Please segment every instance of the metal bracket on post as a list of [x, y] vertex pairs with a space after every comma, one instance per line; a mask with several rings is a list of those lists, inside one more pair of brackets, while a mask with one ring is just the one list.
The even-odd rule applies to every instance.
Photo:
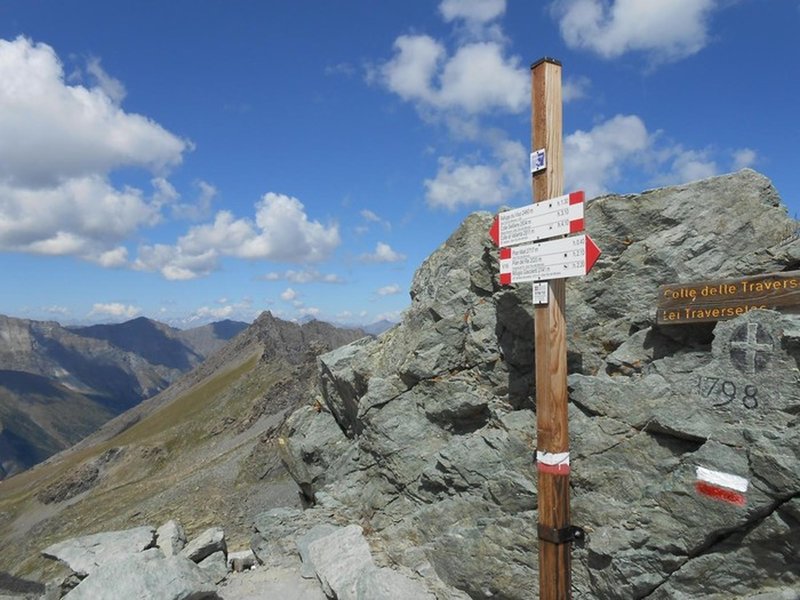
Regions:
[[538, 538], [556, 544], [563, 544], [572, 542], [581, 543], [585, 540], [586, 533], [582, 528], [575, 526], [569, 526], [558, 529], [552, 528], [538, 524]]

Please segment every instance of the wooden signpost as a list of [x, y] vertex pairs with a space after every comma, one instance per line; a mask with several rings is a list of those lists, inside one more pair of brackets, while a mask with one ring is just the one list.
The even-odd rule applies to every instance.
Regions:
[[664, 325], [709, 322], [731, 319], [755, 309], [771, 309], [787, 312], [800, 312], [800, 271], [792, 271], [754, 276], [745, 278], [663, 285], [658, 289], [657, 324]]
[[[535, 361], [537, 436], [539, 571], [539, 596], [541, 600], [571, 599], [571, 537], [569, 487], [569, 448], [565, 305], [565, 279], [555, 279], [550, 282], [548, 303], [534, 308], [535, 334]], [[532, 128], [531, 149], [544, 148], [548, 165], [546, 169], [533, 174], [533, 198], [536, 203], [561, 196], [563, 192], [562, 99], [561, 63], [553, 59], [543, 58], [532, 65]]]
[[[600, 255], [600, 250], [590, 237], [584, 234], [569, 236], [584, 230], [584, 193], [579, 192], [563, 195], [562, 112], [561, 64], [553, 59], [545, 58], [532, 65], [532, 148], [539, 148], [531, 156], [534, 205], [502, 212], [494, 221], [488, 234], [500, 248], [500, 283], [504, 285], [534, 281], [535, 362], [537, 438], [539, 571], [539, 596], [541, 600], [568, 600], [571, 596], [571, 542], [583, 537], [582, 529], [570, 525], [569, 477], [570, 469], [569, 448], [565, 303], [565, 278], [586, 275]], [[534, 154], [540, 167], [534, 168]]]

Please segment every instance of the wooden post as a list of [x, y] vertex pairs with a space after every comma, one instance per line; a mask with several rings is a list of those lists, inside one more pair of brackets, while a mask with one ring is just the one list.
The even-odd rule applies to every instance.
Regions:
[[[571, 570], [570, 561], [571, 543], [562, 541], [570, 526], [569, 471], [568, 453], [569, 449], [565, 301], [565, 279], [549, 281], [549, 303], [535, 307], [535, 358], [537, 437], [539, 568], [539, 600], [562, 600], [571, 598]], [[532, 65], [532, 151], [545, 148], [547, 168], [533, 176], [533, 200], [537, 202], [560, 196], [563, 192], [562, 107], [561, 63], [553, 59], [544, 58]]]

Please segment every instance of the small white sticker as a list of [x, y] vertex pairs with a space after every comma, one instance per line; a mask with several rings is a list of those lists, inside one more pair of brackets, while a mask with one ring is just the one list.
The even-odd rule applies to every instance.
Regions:
[[536, 173], [545, 169], [546, 169], [546, 162], [545, 149], [540, 149], [535, 151], [530, 154], [530, 163], [531, 173]]
[[549, 298], [549, 287], [547, 281], [541, 282], [534, 282], [532, 287], [533, 291], [533, 305], [539, 305], [548, 304]]

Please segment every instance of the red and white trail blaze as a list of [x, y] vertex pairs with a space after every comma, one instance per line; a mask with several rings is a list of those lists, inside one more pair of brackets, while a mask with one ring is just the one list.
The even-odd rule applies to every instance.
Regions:
[[695, 488], [698, 493], [706, 497], [721, 501], [737, 506], [746, 506], [746, 498], [745, 494], [749, 486], [748, 480], [742, 477], [701, 467], [696, 467], [696, 475]]
[[559, 475], [568, 475], [570, 471], [570, 456], [569, 452], [557, 453], [552, 453], [537, 451], [536, 456], [538, 471], [548, 473]]

